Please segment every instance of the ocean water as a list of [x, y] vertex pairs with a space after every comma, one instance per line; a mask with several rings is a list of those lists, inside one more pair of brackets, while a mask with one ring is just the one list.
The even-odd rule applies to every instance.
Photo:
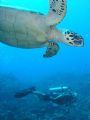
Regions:
[[[78, 47], [68, 46], [62, 43], [59, 44], [60, 48], [58, 54], [50, 58], [43, 58], [43, 55], [46, 49], [46, 48], [24, 49], [17, 48], [5, 45], [6, 44], [0, 43], [0, 120], [90, 120], [90, 39], [89, 41], [90, 35], [90, 1], [88, 0], [67, 0], [67, 13], [63, 21], [59, 24], [56, 27], [61, 30], [64, 29], [68, 29], [76, 32], [83, 36], [84, 40], [84, 46], [82, 47]], [[47, 94], [49, 87], [68, 86], [72, 88], [72, 89], [78, 93], [77, 99], [78, 99], [75, 105], [69, 107], [69, 111], [67, 111], [65, 106], [55, 106], [52, 104], [53, 103], [40, 101], [36, 96], [30, 95], [20, 99], [16, 99], [14, 96], [16, 92], [25, 88], [32, 87], [30, 86], [35, 86], [36, 88], [42, 92], [46, 92]], [[35, 0], [37, 1], [31, 0], [0, 0], [0, 6], [5, 6], [22, 9], [29, 10], [37, 12], [40, 12], [44, 14], [47, 14], [49, 9], [49, 0]]]

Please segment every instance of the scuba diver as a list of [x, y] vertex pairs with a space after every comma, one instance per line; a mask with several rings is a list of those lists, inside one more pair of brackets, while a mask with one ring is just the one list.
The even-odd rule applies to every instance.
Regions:
[[77, 93], [72, 91], [69, 87], [65, 86], [60, 86], [62, 87], [49, 88], [49, 94], [42, 93], [38, 91], [37, 91], [35, 87], [32, 87], [27, 89], [21, 90], [21, 91], [16, 93], [15, 96], [15, 98], [21, 98], [29, 94], [33, 94], [37, 96], [44, 101], [51, 101], [53, 103], [60, 105], [70, 105], [74, 103], [75, 101], [76, 103]]

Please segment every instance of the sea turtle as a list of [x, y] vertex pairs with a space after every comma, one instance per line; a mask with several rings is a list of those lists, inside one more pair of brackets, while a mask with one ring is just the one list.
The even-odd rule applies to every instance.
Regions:
[[0, 7], [0, 42], [16, 47], [23, 48], [36, 48], [45, 47], [47, 48], [45, 54], [42, 56], [47, 57], [51, 57], [55, 55], [56, 55], [59, 50], [59, 45], [56, 43], [61, 42], [62, 42], [68, 45], [75, 46], [83, 46], [83, 39], [81, 36], [74, 32], [67, 30], [69, 31], [63, 32], [61, 31], [56, 28], [56, 25], [62, 21], [66, 13], [66, 0], [49, 0], [50, 4], [48, 15], [46, 15], [39, 13], [33, 12], [31, 11], [18, 9], [9, 7], [1, 6]]

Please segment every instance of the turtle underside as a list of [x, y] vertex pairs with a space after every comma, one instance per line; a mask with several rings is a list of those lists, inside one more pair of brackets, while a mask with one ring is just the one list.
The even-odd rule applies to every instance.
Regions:
[[83, 46], [83, 37], [78, 34], [74, 32], [68, 30], [67, 32], [63, 32], [57, 29], [56, 26], [56, 25], [62, 21], [66, 14], [67, 5], [66, 4], [66, 0], [49, 0], [49, 10], [47, 15], [44, 15], [40, 13], [32, 12], [27, 10], [23, 10], [9, 7], [0, 6], [0, 42], [16, 47], [23, 48], [33, 48], [46, 47], [46, 51], [44, 55], [42, 56], [47, 57], [51, 57], [57, 54], [59, 50], [59, 47], [58, 42], [62, 42], [68, 45], [72, 46], [76, 46], [78, 47]]
[[27, 11], [14, 9], [15, 8], [0, 7], [0, 41], [6, 44], [17, 47], [24, 48], [31, 48], [40, 47], [44, 45], [48, 40], [48, 38], [47, 34], [50, 29], [46, 24], [45, 21], [45, 16], [43, 14], [35, 13]]

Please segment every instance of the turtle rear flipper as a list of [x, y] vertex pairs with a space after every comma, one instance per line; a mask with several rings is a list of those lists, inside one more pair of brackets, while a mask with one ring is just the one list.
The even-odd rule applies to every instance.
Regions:
[[59, 50], [59, 45], [55, 42], [50, 41], [49, 43], [48, 41], [48, 44], [46, 52], [43, 56], [43, 57], [48, 58], [46, 57], [51, 57], [55, 55], [56, 55]]
[[80, 47], [84, 45], [84, 41], [82, 37], [83, 36], [81, 36], [78, 34], [74, 32], [70, 31], [66, 31], [64, 34], [64, 38], [62, 42], [63, 42], [68, 45]]
[[66, 13], [66, 0], [49, 0], [50, 4], [49, 13], [47, 19], [48, 24], [50, 25], [54, 25], [60, 22], [64, 17]]

